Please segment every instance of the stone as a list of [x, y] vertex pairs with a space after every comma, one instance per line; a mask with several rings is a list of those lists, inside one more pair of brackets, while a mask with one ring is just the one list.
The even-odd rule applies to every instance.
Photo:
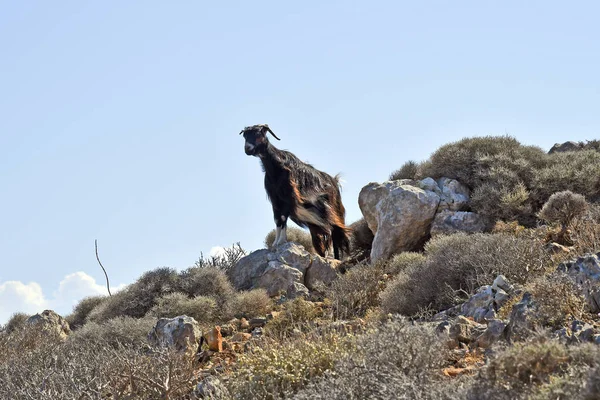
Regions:
[[371, 253], [371, 261], [375, 262], [380, 259], [386, 259], [397, 253], [414, 250], [422, 246], [429, 235], [430, 227], [441, 197], [434, 191], [428, 190], [409, 184], [410, 180], [398, 180], [381, 183], [370, 183], [363, 187], [359, 195], [359, 206], [369, 228], [374, 234], [374, 238]]
[[558, 152], [562, 152], [577, 151], [581, 150], [583, 147], [580, 143], [572, 141], [568, 141], [561, 144], [559, 143], [554, 144], [548, 153], [550, 154]]
[[26, 324], [37, 325], [41, 327], [45, 331], [56, 333], [60, 338], [65, 339], [71, 332], [69, 324], [64, 318], [52, 310], [44, 310], [43, 312], [34, 315], [30, 317], [26, 320]]
[[223, 340], [220, 326], [216, 326], [207, 332], [204, 336], [210, 351], [219, 352], [223, 351]]
[[438, 207], [438, 212], [445, 210], [454, 211], [465, 211], [468, 209], [470, 200], [470, 191], [467, 187], [456, 180], [445, 177], [438, 179], [437, 183], [441, 191], [441, 196], [440, 203]]
[[509, 343], [524, 340], [531, 336], [534, 332], [536, 327], [533, 321], [537, 311], [537, 306], [532, 297], [531, 293], [525, 292], [523, 295], [521, 300], [516, 304], [512, 308], [509, 322], [506, 328], [506, 337]]
[[193, 318], [188, 316], [183, 315], [172, 318], [160, 318], [157, 322], [153, 329], [149, 332], [148, 337], [149, 341], [155, 345], [162, 347], [168, 347], [184, 353], [194, 354], [197, 352], [202, 336], [202, 332], [197, 321]]
[[240, 329], [246, 329], [250, 328], [250, 325], [246, 318], [241, 318], [239, 323]]
[[476, 343], [478, 347], [484, 348], [488, 348], [494, 343], [504, 337], [507, 324], [503, 320], [493, 319], [488, 321], [486, 330], [476, 339]]
[[220, 400], [224, 400], [230, 398], [230, 395], [227, 389], [221, 381], [215, 376], [209, 375], [200, 381], [196, 386], [195, 391], [194, 389], [195, 398], [203, 399]]
[[265, 318], [251, 318], [249, 322], [250, 328], [263, 327], [266, 325], [267, 321], [267, 319]]
[[239, 332], [235, 334], [231, 339], [232, 342], [244, 342], [250, 340], [252, 337], [253, 336], [249, 333]]
[[443, 210], [435, 215], [430, 232], [432, 236], [443, 234], [451, 234], [459, 232], [475, 233], [480, 232], [484, 232], [486, 228], [486, 224], [483, 218], [478, 214], [473, 212], [457, 211]]
[[271, 297], [284, 295], [288, 299], [299, 297], [305, 297], [309, 295], [309, 291], [305, 284], [312, 286], [318, 281], [328, 284], [337, 278], [337, 267], [341, 262], [311, 254], [300, 245], [293, 242], [288, 242], [271, 250], [263, 249], [255, 251], [239, 260], [228, 274], [236, 290], [246, 290], [258, 288], [264, 288]]
[[475, 295], [471, 296], [461, 307], [461, 315], [468, 317], [472, 317], [476, 322], [483, 322], [491, 307], [494, 301], [494, 293], [491, 286], [487, 285], [479, 288]]
[[485, 325], [472, 321], [462, 316], [458, 316], [454, 322], [450, 325], [449, 332], [449, 337], [461, 343], [469, 344], [485, 330]]
[[557, 270], [566, 274], [581, 288], [582, 294], [586, 300], [587, 306], [590, 312], [595, 313], [600, 313], [600, 253], [596, 254], [587, 254], [574, 260], [562, 263], [558, 266]]

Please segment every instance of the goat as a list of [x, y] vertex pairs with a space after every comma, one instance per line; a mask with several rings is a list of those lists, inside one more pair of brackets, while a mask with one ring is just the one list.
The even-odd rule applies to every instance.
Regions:
[[339, 176], [333, 177], [303, 162], [290, 152], [278, 149], [269, 142], [266, 133], [271, 133], [276, 139], [280, 140], [266, 124], [248, 126], [240, 132], [245, 138], [245, 153], [250, 156], [255, 156], [260, 158], [265, 176], [265, 188], [273, 209], [274, 219], [276, 226], [276, 236], [273, 246], [279, 246], [287, 241], [286, 226], [289, 218], [299, 226], [309, 229], [314, 249], [323, 258], [333, 243], [334, 258], [340, 259], [340, 251], [348, 253], [350, 229], [345, 225], [345, 209], [342, 202], [339, 187]]

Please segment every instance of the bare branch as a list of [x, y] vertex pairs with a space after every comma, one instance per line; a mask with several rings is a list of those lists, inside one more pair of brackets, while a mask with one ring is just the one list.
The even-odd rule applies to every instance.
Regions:
[[110, 287], [109, 278], [106, 271], [101, 262], [99, 258], [97, 240], [95, 240], [95, 250], [96, 258], [105, 275], [106, 278], [107, 288], [109, 296], [113, 296], [112, 295], [110, 291]]

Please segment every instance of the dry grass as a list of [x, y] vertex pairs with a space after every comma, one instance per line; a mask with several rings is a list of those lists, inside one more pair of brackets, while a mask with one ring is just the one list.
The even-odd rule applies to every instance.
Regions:
[[[310, 233], [306, 230], [289, 226], [286, 231], [288, 241], [297, 243], [304, 247], [306, 250], [312, 254], [316, 254], [312, 245], [312, 239]], [[276, 236], [276, 230], [274, 229], [269, 232], [265, 238], [264, 243], [267, 248], [271, 248]]]

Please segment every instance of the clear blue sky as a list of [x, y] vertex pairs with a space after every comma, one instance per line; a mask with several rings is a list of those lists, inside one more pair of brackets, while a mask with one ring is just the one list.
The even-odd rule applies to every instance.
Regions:
[[99, 240], [101, 256], [114, 285], [131, 283], [145, 271], [165, 265], [181, 269], [193, 264], [201, 252], [240, 241], [247, 250], [259, 248], [273, 224], [258, 159], [246, 156], [238, 132], [246, 125], [268, 123], [282, 140], [276, 143], [331, 174], [341, 172], [346, 182], [343, 194], [350, 223], [360, 217], [356, 195], [367, 182], [383, 180], [408, 159], [423, 160], [440, 145], [467, 136], [510, 133], [524, 143], [548, 148], [557, 141], [597, 139], [600, 128], [600, 5], [596, 2], [509, 1], [499, 2], [463, 1], [373, 1], [243, 2], [155, 1], [53, 2], [0, 0], [0, 323], [15, 309], [30, 311], [49, 305], [66, 314], [78, 298], [101, 291], [104, 278], [94, 258], [94, 238]]

